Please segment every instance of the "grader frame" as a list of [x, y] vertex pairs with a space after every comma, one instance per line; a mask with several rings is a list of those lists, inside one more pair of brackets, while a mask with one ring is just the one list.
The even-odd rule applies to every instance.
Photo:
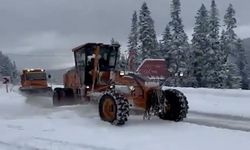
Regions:
[[188, 111], [188, 103], [186, 98], [183, 93], [175, 89], [171, 89], [163, 90], [159, 85], [140, 75], [135, 73], [125, 73], [124, 71], [115, 69], [118, 61], [119, 45], [110, 45], [99, 43], [88, 43], [73, 49], [75, 61], [75, 67], [68, 71], [64, 76], [64, 88], [55, 88], [53, 96], [53, 104], [57, 106], [68, 104], [83, 103], [87, 101], [97, 100], [99, 105], [99, 114], [101, 119], [116, 125], [123, 125], [128, 119], [130, 109], [139, 109], [144, 111], [144, 117], [149, 119], [151, 115], [156, 115], [160, 118], [166, 120], [180, 121], [184, 119]]

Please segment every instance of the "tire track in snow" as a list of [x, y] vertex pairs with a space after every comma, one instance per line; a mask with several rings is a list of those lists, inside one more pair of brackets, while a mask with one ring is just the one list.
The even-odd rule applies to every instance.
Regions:
[[116, 149], [108, 148], [106, 147], [96, 146], [88, 144], [81, 144], [73, 143], [66, 141], [57, 140], [39, 137], [31, 137], [33, 138], [26, 139], [20, 143], [25, 143], [23, 144], [19, 144], [7, 142], [0, 141], [0, 149], [3, 148], [2, 146], [7, 149], [10, 150], [42, 150], [59, 149], [64, 149], [85, 150], [118, 150]]
[[7, 150], [44, 150], [46, 149], [41, 149], [34, 147], [28, 146], [24, 146], [16, 144], [6, 142], [0, 141], [0, 149], [4, 147], [1, 147], [1, 145], [7, 148], [9, 149]]
[[190, 111], [188, 112], [192, 115], [196, 115], [194, 114], [199, 115], [210, 117], [225, 119], [231, 120], [242, 121], [249, 121], [250, 123], [250, 118], [241, 116], [230, 115], [226, 114], [210, 113], [195, 111]]
[[221, 128], [225, 129], [236, 130], [247, 132], [250, 132], [250, 118], [243, 117], [239, 116], [227, 115], [223, 114], [207, 113], [195, 111], [189, 111], [188, 117], [183, 121], [185, 122], [200, 125], [211, 127]]
[[[52, 139], [39, 137], [34, 137], [30, 140], [32, 141], [31, 143], [35, 142], [34, 143], [38, 142], [40, 144], [45, 145], [49, 145], [53, 147], [54, 147], [61, 149], [65, 149], [63, 148], [67, 149], [67, 147], [71, 149], [78, 150], [76, 149], [83, 150], [81, 149], [96, 150], [118, 150], [116, 149], [110, 148], [99, 146], [98, 146], [87, 144], [74, 143], [66, 141]], [[52, 147], [48, 148], [48, 149], [52, 149], [50, 148]]]

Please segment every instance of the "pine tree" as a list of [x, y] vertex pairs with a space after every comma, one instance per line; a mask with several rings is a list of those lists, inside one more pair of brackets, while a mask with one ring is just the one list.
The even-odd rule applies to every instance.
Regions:
[[221, 55], [218, 53], [221, 53], [220, 47], [220, 43], [219, 30], [220, 26], [219, 22], [220, 22], [218, 15], [219, 15], [218, 10], [216, 5], [215, 0], [212, 0], [211, 4], [211, 8], [209, 18], [209, 33], [208, 37], [209, 41], [209, 46], [211, 53], [209, 57], [208, 58], [210, 62], [210, 68], [207, 76], [209, 77], [208, 86], [208, 87], [212, 87], [221, 88], [223, 80], [222, 73], [224, 69], [222, 66], [223, 66], [221, 59], [223, 59]]
[[11, 71], [12, 73], [11, 68], [12, 70], [12, 65], [10, 59], [6, 56], [1, 53], [3, 52], [0, 52], [1, 57], [0, 62], [1, 67], [0, 74], [4, 76], [11, 76]]
[[12, 68], [12, 72], [13, 70], [12, 75], [12, 82], [13, 84], [17, 84], [18, 80], [18, 73], [16, 63], [14, 60], [13, 62], [12, 65], [13, 63]]
[[170, 27], [167, 25], [163, 34], [162, 35], [162, 41], [161, 39], [159, 46], [160, 44], [160, 49], [159, 47], [160, 52], [159, 54], [160, 58], [163, 58], [167, 60], [169, 59], [169, 53], [171, 50], [172, 35], [171, 35], [170, 31]]
[[209, 20], [209, 34], [210, 46], [216, 51], [218, 51], [220, 45], [219, 44], [219, 30], [220, 26], [219, 22], [220, 22], [218, 15], [219, 15], [218, 10], [216, 5], [215, 0], [212, 0], [210, 13]]
[[241, 81], [241, 87], [242, 89], [246, 89], [250, 88], [247, 86], [249, 85], [248, 80], [248, 76], [246, 67], [247, 63], [245, 50], [242, 44], [242, 40], [240, 39], [238, 39], [236, 43], [236, 48], [238, 52], [237, 63], [238, 67], [240, 71]]
[[196, 20], [194, 29], [193, 40], [192, 38], [193, 55], [192, 64], [193, 68], [192, 72], [197, 82], [197, 86], [200, 87], [205, 87], [207, 84], [207, 75], [210, 68], [207, 56], [209, 53], [209, 42], [208, 38], [209, 28], [208, 23], [209, 25], [208, 18], [208, 13], [206, 8], [203, 3], [200, 9], [199, 9], [196, 18], [195, 16]]
[[121, 66], [118, 66], [122, 69], [120, 70], [127, 71], [128, 69], [128, 63], [126, 62], [128, 62], [124, 54], [121, 54], [121, 56], [119, 60], [119, 65]]
[[228, 75], [226, 83], [227, 84], [227, 88], [240, 88], [240, 83], [241, 79], [240, 75], [240, 71], [237, 64], [237, 51], [235, 43], [236, 43], [237, 36], [234, 30], [235, 30], [237, 21], [235, 17], [235, 11], [233, 8], [232, 4], [230, 4], [228, 8], [224, 17], [224, 21], [226, 30], [224, 34], [226, 41], [226, 45], [224, 46], [226, 49], [226, 59], [228, 68], [227, 77]]
[[[117, 66], [116, 64], [117, 68], [117, 69], [122, 70], [123, 68], [121, 67], [126, 67], [128, 66], [124, 66], [120, 63], [123, 63], [119, 60], [122, 60], [120, 59], [122, 54], [121, 53], [120, 49], [119, 48], [117, 55], [117, 59], [118, 57], [117, 62]], [[116, 40], [113, 38], [110, 40], [110, 44], [113, 45], [119, 45], [120, 47], [120, 43]]]
[[135, 10], [132, 17], [132, 22], [131, 29], [128, 40], [128, 52], [129, 58], [128, 62], [129, 62], [128, 66], [130, 71], [135, 71], [138, 66], [140, 62], [140, 58], [139, 60], [140, 53], [138, 47], [138, 20], [137, 13]]
[[230, 89], [237, 89], [241, 88], [241, 79], [242, 81], [240, 74], [240, 70], [238, 69], [238, 65], [235, 63], [230, 63], [227, 65], [228, 69], [227, 68], [228, 72], [226, 82], [226, 87]]
[[143, 60], [147, 58], [157, 58], [157, 52], [158, 54], [157, 48], [157, 44], [156, 33], [154, 27], [154, 22], [150, 15], [151, 15], [151, 13], [146, 3], [147, 2], [144, 2], [140, 10], [139, 21], [139, 46], [141, 53], [141, 60]]
[[229, 67], [227, 61], [227, 39], [225, 35], [225, 30], [222, 30], [220, 40], [219, 38], [220, 46], [219, 51], [217, 53], [217, 57], [218, 59], [216, 63], [217, 63], [217, 69], [216, 67], [217, 73], [217, 77], [216, 79], [217, 83], [215, 85], [216, 88], [224, 88], [228, 87], [226, 85], [227, 76], [229, 69]]
[[7, 76], [11, 77], [11, 81], [13, 81], [13, 80], [18, 78], [17, 75], [17, 70], [15, 66], [16, 65], [12, 63], [8, 56], [5, 56], [0, 50], [0, 75], [5, 76]]
[[[118, 42], [120, 41], [118, 41], [113, 38], [112, 38], [110, 42], [111, 45], [116, 45], [120, 46], [122, 45]], [[118, 55], [117, 53], [119, 59], [121, 55], [120, 48], [118, 51]]]
[[[236, 25], [237, 21], [235, 17], [235, 9], [234, 11], [233, 7], [231, 3], [226, 11], [226, 13], [224, 17], [224, 25], [226, 29], [224, 35], [226, 39], [227, 43], [227, 45], [226, 46], [228, 50], [226, 51], [227, 55], [229, 58], [230, 59], [231, 59], [235, 58], [236, 54], [235, 56], [235, 44], [237, 37], [236, 33], [235, 33], [234, 29], [238, 26]], [[233, 58], [230, 58], [231, 56]]]
[[227, 51], [227, 40], [224, 28], [221, 33], [220, 40], [220, 50], [218, 54], [222, 61], [225, 62], [227, 61], [228, 54]]
[[224, 64], [220, 66], [222, 67], [220, 68], [224, 69], [224, 72], [222, 71], [220, 75], [223, 75], [223, 72], [224, 74], [223, 78], [220, 78], [224, 81], [221, 83], [221, 87], [224, 88], [232, 88], [233, 86], [232, 87], [233, 82], [231, 81], [232, 79], [232, 71], [230, 70], [234, 70], [232, 64], [228, 62], [229, 54], [229, 50], [228, 46], [229, 48], [228, 39], [226, 33], [226, 31], [224, 30], [222, 30], [220, 41], [220, 52], [219, 54], [222, 59], [221, 60], [219, 63]]
[[116, 41], [113, 37], [110, 42], [111, 45], [120, 45], [120, 44], [117, 40]]
[[225, 33], [228, 37], [227, 36], [228, 40], [232, 40], [230, 41], [229, 41], [232, 45], [233, 43], [237, 38], [237, 36], [234, 30], [237, 26], [237, 24], [236, 26], [237, 21], [235, 17], [236, 12], [235, 11], [232, 4], [231, 3], [226, 11], [226, 13], [224, 17], [224, 21], [226, 29], [226, 32]]
[[[188, 75], [189, 57], [189, 49], [188, 38], [185, 32], [184, 31], [184, 27], [182, 23], [182, 20], [180, 16], [181, 11], [181, 7], [180, 0], [172, 0], [171, 7], [171, 20], [169, 24], [172, 37], [171, 51], [169, 53], [169, 58], [170, 56], [169, 63], [169, 71], [171, 71], [173, 84], [176, 86], [183, 86], [185, 83]], [[181, 76], [183, 75], [185, 77], [180, 77], [181, 74]]]

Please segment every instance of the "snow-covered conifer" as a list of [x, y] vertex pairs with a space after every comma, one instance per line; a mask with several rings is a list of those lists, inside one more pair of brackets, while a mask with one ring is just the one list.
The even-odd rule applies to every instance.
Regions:
[[165, 29], [165, 30], [162, 35], [162, 39], [160, 40], [160, 44], [159, 44], [160, 46], [159, 51], [160, 49], [159, 55], [160, 57], [165, 59], [169, 59], [169, 53], [171, 49], [172, 41], [172, 37], [171, 35], [169, 26], [167, 25]]
[[147, 2], [144, 2], [140, 10], [139, 21], [139, 46], [141, 53], [141, 60], [143, 60], [147, 58], [157, 58], [158, 51], [157, 48], [157, 42], [156, 33], [154, 27], [154, 22], [152, 18], [151, 17], [151, 13], [146, 3]]
[[171, 49], [169, 52], [169, 58], [170, 56], [169, 63], [169, 71], [171, 72], [174, 85], [177, 86], [183, 86], [185, 83], [188, 75], [189, 57], [189, 49], [188, 38], [184, 30], [184, 25], [183, 27], [181, 16], [180, 18], [181, 9], [181, 5], [180, 0], [172, 0], [171, 7], [171, 20], [169, 24], [172, 37], [172, 40]]
[[135, 71], [138, 66], [140, 62], [140, 53], [138, 47], [138, 20], [137, 13], [138, 12], [134, 11], [132, 18], [131, 30], [128, 38], [128, 53], [129, 59], [128, 57], [129, 61], [128, 59], [129, 65], [128, 63], [129, 67], [128, 69], [132, 71]]
[[219, 30], [220, 26], [219, 21], [220, 23], [219, 17], [219, 13], [216, 5], [215, 0], [212, 0], [211, 5], [209, 19], [209, 32], [208, 36], [209, 42], [210, 55], [208, 58], [208, 60], [210, 64], [210, 68], [208, 74], [209, 79], [208, 80], [208, 87], [212, 87], [221, 88], [223, 80], [223, 78], [221, 74], [223, 72], [224, 68], [223, 69], [224, 64], [222, 62], [223, 56], [219, 54], [221, 53], [220, 47], [220, 43]]
[[224, 17], [224, 25], [226, 29], [223, 36], [225, 37], [225, 41], [226, 41], [224, 46], [226, 55], [226, 62], [228, 67], [226, 83], [227, 88], [239, 88], [241, 84], [240, 83], [241, 80], [240, 71], [237, 64], [237, 56], [238, 52], [237, 51], [236, 44], [237, 36], [234, 30], [235, 30], [237, 21], [235, 17], [235, 11], [232, 4], [230, 4], [228, 8]]
[[247, 63], [245, 50], [242, 44], [242, 40], [240, 39], [238, 39], [236, 43], [236, 48], [238, 53], [237, 57], [238, 55], [237, 60], [237, 64], [240, 72], [241, 80], [241, 88], [244, 89], [248, 89], [248, 84], [249, 86], [248, 80], [248, 76], [246, 67]]
[[192, 49], [193, 47], [192, 56], [192, 72], [193, 76], [196, 80], [198, 88], [199, 87], [205, 87], [207, 84], [208, 77], [207, 75], [210, 70], [208, 70], [210, 67], [210, 62], [207, 60], [210, 58], [207, 58], [210, 53], [208, 34], [209, 32], [208, 12], [203, 3], [201, 7], [198, 11], [197, 14], [198, 15], [194, 18], [196, 19], [193, 36], [192, 43]]

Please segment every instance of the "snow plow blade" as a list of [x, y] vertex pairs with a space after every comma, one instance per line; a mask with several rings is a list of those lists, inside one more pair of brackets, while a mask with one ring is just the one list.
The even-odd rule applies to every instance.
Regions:
[[85, 102], [83, 101], [79, 98], [75, 97], [72, 89], [68, 88], [55, 88], [53, 92], [53, 106], [60, 106], [71, 105], [82, 104]]
[[39, 88], [28, 88], [20, 87], [19, 89], [23, 94], [27, 95], [31, 95], [44, 96], [52, 96], [53, 91], [51, 87]]

